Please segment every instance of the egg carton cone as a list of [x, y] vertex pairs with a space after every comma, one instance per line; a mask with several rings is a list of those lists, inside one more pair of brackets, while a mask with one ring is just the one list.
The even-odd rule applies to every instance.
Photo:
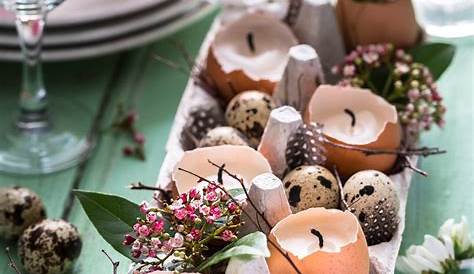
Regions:
[[[188, 83], [181, 99], [166, 146], [166, 155], [160, 171], [156, 185], [163, 189], [175, 189], [171, 176], [174, 167], [184, 153], [185, 149], [182, 144], [181, 139], [182, 134], [185, 129], [186, 120], [190, 112], [194, 107], [211, 103], [215, 103], [215, 99], [196, 83], [195, 79], [189, 79]], [[369, 247], [370, 269], [370, 274], [387, 274], [394, 273], [396, 261], [402, 239], [402, 235], [405, 225], [405, 214], [407, 198], [413, 171], [406, 169], [402, 172], [391, 176], [398, 193], [400, 204], [399, 216], [400, 222], [397, 230], [391, 241]], [[271, 147], [273, 151], [265, 153], [273, 169], [278, 172], [277, 176], [282, 176], [282, 168], [286, 165], [284, 155], [286, 145], [282, 144], [287, 138], [287, 133], [277, 134], [298, 126], [301, 122], [289, 107], [284, 107], [274, 112], [265, 130], [263, 141], [260, 146], [260, 150]], [[229, 263], [227, 274], [246, 273], [264, 274], [270, 272], [261, 257], [244, 263], [237, 258], [232, 258]], [[261, 181], [253, 191], [255, 197], [263, 197], [259, 203], [261, 210], [270, 209], [275, 209], [267, 198], [274, 199], [281, 197], [274, 187], [263, 187]], [[197, 64], [205, 64], [210, 45], [221, 24], [220, 18], [217, 18], [210, 29], [203, 43], [197, 58]], [[282, 218], [285, 214], [284, 209], [269, 214], [278, 214], [271, 217]], [[279, 112], [289, 112], [288, 117], [282, 117]], [[416, 164], [417, 158], [412, 158], [412, 163]], [[273, 138], [274, 145], [270, 144]]]

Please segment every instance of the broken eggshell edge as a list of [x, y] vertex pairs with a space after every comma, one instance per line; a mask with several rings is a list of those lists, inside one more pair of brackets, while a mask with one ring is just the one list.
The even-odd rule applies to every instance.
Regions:
[[[160, 170], [156, 186], [164, 189], [176, 191], [171, 179], [171, 175], [173, 168], [184, 152], [180, 142], [180, 137], [183, 130], [187, 115], [192, 108], [197, 105], [205, 105], [211, 100], [215, 100], [197, 85], [193, 79], [189, 79], [188, 83], [182, 97], [176, 113], [174, 122], [169, 135], [166, 147], [166, 155]], [[403, 172], [390, 176], [395, 184], [400, 201], [400, 208], [399, 212], [400, 222], [397, 230], [391, 241], [369, 247], [370, 263], [371, 263], [370, 274], [394, 273], [396, 260], [402, 239], [402, 235], [405, 225], [405, 217], [407, 198], [411, 180], [413, 175], [412, 170], [406, 169]], [[219, 16], [212, 25], [202, 45], [196, 62], [199, 64], [205, 64], [210, 45], [221, 23]], [[418, 157], [411, 157], [411, 163], [416, 164]]]

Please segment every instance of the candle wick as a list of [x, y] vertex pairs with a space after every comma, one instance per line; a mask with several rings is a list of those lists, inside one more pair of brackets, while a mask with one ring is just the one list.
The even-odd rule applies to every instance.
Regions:
[[313, 228], [313, 229], [310, 230], [311, 234], [315, 235], [318, 238], [319, 242], [319, 247], [323, 249], [324, 241], [322, 234], [317, 230]]
[[254, 36], [253, 32], [248, 32], [246, 37], [248, 46], [252, 53], [255, 53], [256, 51], [254, 40]]
[[343, 109], [345, 110], [343, 111], [351, 117], [351, 126], [354, 127], [356, 123], [356, 117], [353, 111], [349, 109], [345, 108], [347, 109]]

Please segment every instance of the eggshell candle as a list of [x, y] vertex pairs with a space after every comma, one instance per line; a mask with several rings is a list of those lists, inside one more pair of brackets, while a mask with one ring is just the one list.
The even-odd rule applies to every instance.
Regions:
[[[248, 188], [253, 178], [264, 173], [271, 172], [271, 168], [269, 164], [262, 154], [251, 148], [246, 146], [226, 145], [212, 147], [200, 148], [185, 152], [182, 158], [178, 161], [173, 170], [172, 179], [175, 182], [178, 193], [183, 193], [188, 191], [193, 187], [197, 186], [199, 180], [194, 176], [178, 169], [181, 168], [195, 173], [210, 180], [216, 180], [218, 169], [207, 161], [209, 160], [219, 165], [225, 164], [226, 169], [230, 172], [237, 175], [243, 179], [246, 186]], [[240, 183], [226, 175], [223, 175], [223, 184], [226, 189], [230, 189], [240, 187]]]
[[[394, 150], [400, 147], [402, 135], [401, 127], [399, 126], [396, 108], [381, 97], [374, 94], [369, 90], [350, 87], [345, 87], [322, 85], [316, 91], [309, 103], [307, 117], [311, 122], [315, 122], [323, 125], [323, 133], [331, 142], [363, 148]], [[327, 153], [327, 167], [336, 166], [343, 177], [348, 177], [358, 171], [372, 169], [386, 172], [390, 170], [396, 161], [396, 155], [391, 154], [367, 155], [362, 152], [351, 149], [337, 147], [328, 143], [324, 143]]]
[[[312, 208], [289, 216], [279, 222], [272, 230], [270, 236], [284, 252], [287, 252], [300, 271], [305, 274], [325, 273], [344, 274], [369, 274], [369, 257], [367, 244], [362, 230], [356, 217], [348, 211], [342, 211], [335, 209]], [[271, 274], [288, 274], [296, 272], [286, 259], [270, 244], [271, 257], [267, 260]]]
[[269, 15], [258, 13], [251, 13], [241, 17], [236, 21], [225, 26], [218, 32], [209, 50], [207, 61], [207, 71], [218, 89], [218, 92], [224, 100], [228, 101], [237, 93], [248, 90], [257, 90], [272, 94], [276, 84], [281, 78], [287, 62], [289, 49], [298, 43], [296, 39], [289, 28], [279, 20]]

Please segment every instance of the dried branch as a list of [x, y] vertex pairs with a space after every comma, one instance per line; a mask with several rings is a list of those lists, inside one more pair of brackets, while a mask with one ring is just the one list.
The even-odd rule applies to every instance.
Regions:
[[5, 250], [6, 253], [9, 261], [9, 267], [13, 269], [17, 274], [22, 274], [15, 263], [12, 257], [10, 252], [10, 248], [8, 247], [6, 247]]
[[401, 167], [404, 168], [408, 168], [414, 171], [423, 176], [427, 177], [429, 174], [426, 172], [416, 167], [411, 161], [409, 157], [410, 156], [403, 156], [402, 159]]
[[118, 269], [120, 262], [118, 261], [113, 261], [112, 259], [105, 250], [102, 249], [101, 251], [102, 251], [112, 264], [113, 266], [113, 274], [117, 274], [118, 273]]
[[171, 195], [170, 191], [168, 191], [158, 187], [149, 186], [144, 184], [140, 182], [136, 182], [138, 183], [131, 184], [129, 185], [129, 189], [134, 190], [143, 190], [158, 191], [162, 195], [165, 202], [170, 202], [172, 198]]

